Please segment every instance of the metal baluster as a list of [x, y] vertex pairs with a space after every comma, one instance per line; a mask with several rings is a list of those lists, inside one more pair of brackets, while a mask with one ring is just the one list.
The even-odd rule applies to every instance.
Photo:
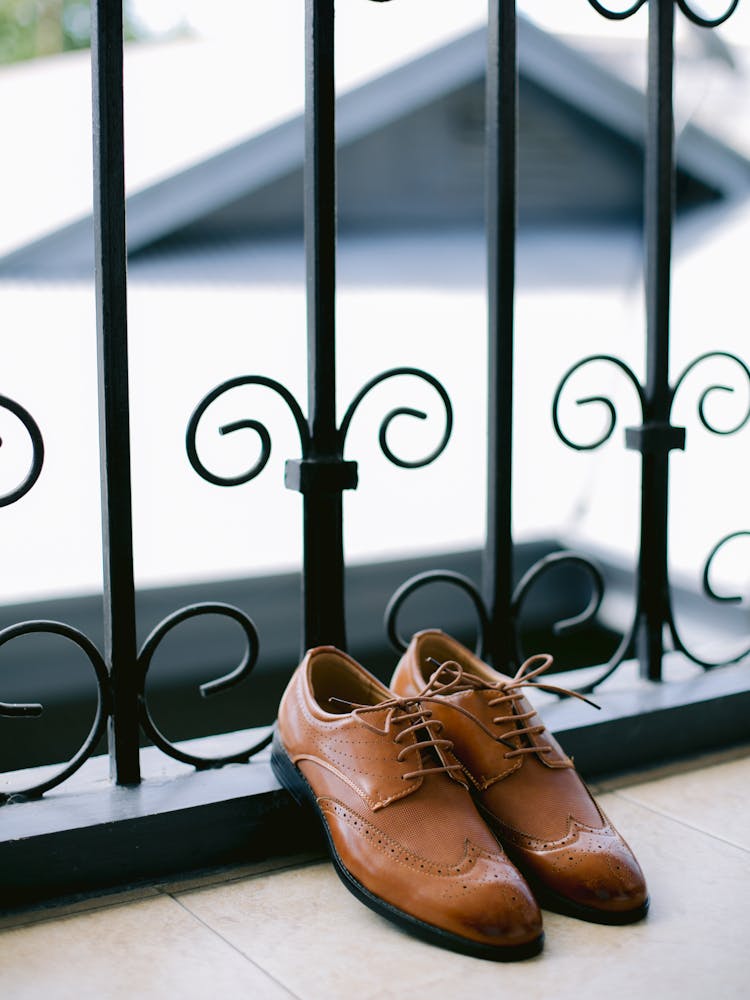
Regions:
[[648, 114], [645, 169], [645, 199], [646, 373], [643, 426], [627, 430], [626, 440], [629, 448], [639, 450], [642, 456], [641, 528], [638, 573], [638, 600], [635, 642], [642, 674], [652, 680], [660, 680], [664, 641], [664, 626], [672, 621], [667, 560], [669, 451], [685, 446], [685, 429], [670, 425], [672, 393], [669, 381], [670, 302], [672, 230], [675, 196], [673, 102], [674, 26], [674, 0], [649, 0], [648, 80]]
[[336, 425], [335, 320], [336, 232], [335, 94], [334, 73], [334, 0], [306, 0], [305, 44], [306, 76], [304, 195], [307, 284], [308, 396], [308, 420], [311, 440], [307, 473], [310, 477], [308, 488], [304, 489], [303, 644], [305, 648], [324, 643], [345, 648], [343, 530], [341, 482], [342, 448]]
[[105, 657], [111, 677], [112, 709], [109, 724], [109, 742], [112, 778], [122, 785], [140, 782], [138, 696], [132, 531], [128, 372], [123, 117], [123, 41], [121, 0], [96, 0], [92, 4], [92, 40], [95, 260], [103, 544]]
[[515, 0], [490, 0], [489, 7], [486, 95], [487, 195], [488, 325], [489, 344], [488, 367], [488, 478], [486, 543], [484, 554], [484, 590], [490, 623], [488, 652], [499, 669], [503, 669], [513, 661], [514, 641], [511, 608], [513, 573], [512, 529], [512, 466], [514, 307], [517, 155], [517, 72]]

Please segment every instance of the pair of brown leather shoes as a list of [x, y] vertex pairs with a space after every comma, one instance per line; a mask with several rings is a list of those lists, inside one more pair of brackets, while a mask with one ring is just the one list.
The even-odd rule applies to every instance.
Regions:
[[271, 762], [279, 780], [300, 803], [312, 806], [323, 822], [336, 872], [354, 895], [377, 912], [428, 941], [467, 954], [498, 960], [526, 958], [538, 953], [544, 940], [538, 900], [546, 907], [600, 923], [627, 923], [644, 917], [649, 904], [643, 875], [633, 854], [597, 806], [573, 766], [522, 693], [522, 686], [555, 687], [533, 680], [552, 662], [548, 656], [531, 657], [513, 678], [499, 674], [446, 634], [433, 630], [417, 633], [398, 666], [389, 690], [347, 655], [330, 646], [311, 650], [295, 672], [281, 702]]

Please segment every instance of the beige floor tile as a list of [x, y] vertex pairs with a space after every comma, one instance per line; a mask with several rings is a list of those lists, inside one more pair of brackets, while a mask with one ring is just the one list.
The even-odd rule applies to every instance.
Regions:
[[[377, 995], [381, 975], [390, 983], [390, 971], [429, 962], [435, 958], [436, 950], [403, 934], [363, 906], [342, 886], [329, 863], [324, 863], [249, 880], [241, 884], [189, 893], [179, 897], [184, 905], [274, 976], [281, 972], [280, 981], [306, 1000], [319, 997], [328, 999], [355, 997], [360, 1000]], [[413, 976], [406, 985], [413, 984]]]
[[619, 791], [618, 795], [674, 818], [750, 851], [750, 760], [749, 755], [744, 758], [628, 787]]
[[414, 940], [363, 907], [341, 885], [329, 865], [321, 864], [180, 895], [183, 904], [300, 997], [311, 1000], [399, 998], [409, 994], [456, 1000], [499, 995], [523, 996], [527, 1000], [652, 997], [656, 1000], [702, 1000], [708, 994], [728, 1000], [747, 996], [747, 931], [750, 926], [750, 867], [743, 851], [616, 796], [603, 796], [603, 805], [628, 838], [643, 863], [652, 891], [652, 912], [646, 922], [630, 927], [602, 927], [554, 915], [546, 916], [547, 942], [543, 955], [528, 962], [500, 965], [448, 953]]
[[287, 1000], [291, 995], [170, 897], [159, 897], [42, 924], [0, 931], [0, 994], [9, 1000], [116, 1000], [120, 998], [200, 1000], [213, 995], [253, 998], [257, 1000]]

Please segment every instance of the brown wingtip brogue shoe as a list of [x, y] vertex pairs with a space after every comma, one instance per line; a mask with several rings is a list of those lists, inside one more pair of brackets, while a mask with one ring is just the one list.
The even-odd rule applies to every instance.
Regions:
[[533, 679], [549, 667], [553, 659], [546, 655], [531, 657], [512, 678], [496, 672], [457, 641], [437, 630], [429, 630], [416, 634], [392, 678], [392, 689], [402, 697], [428, 697], [436, 720], [444, 723], [444, 733], [453, 743], [455, 756], [461, 761], [481, 813], [531, 885], [539, 902], [547, 908], [599, 923], [622, 924], [639, 920], [646, 915], [649, 903], [645, 879], [633, 853], [597, 805], [569, 759], [545, 727], [520, 688], [533, 686], [577, 695]]
[[543, 939], [540, 911], [531, 891], [480, 816], [471, 797], [463, 772], [429, 707], [410, 697], [397, 697], [347, 655], [329, 646], [311, 650], [294, 673], [281, 702], [271, 761], [276, 776], [300, 804], [311, 805], [324, 825], [334, 866], [345, 887], [370, 908], [428, 942], [466, 954], [494, 960], [522, 959], [539, 953]]

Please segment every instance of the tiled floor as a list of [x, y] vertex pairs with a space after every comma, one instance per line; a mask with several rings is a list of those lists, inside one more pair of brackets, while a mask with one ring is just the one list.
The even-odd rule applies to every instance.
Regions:
[[628, 997], [732, 1000], [750, 997], [750, 756], [746, 755], [656, 779], [607, 786], [599, 800], [636, 850], [646, 872], [652, 893], [652, 910], [645, 923], [623, 928], [591, 925], [553, 914], [545, 915], [546, 945], [542, 956], [522, 963], [499, 965], [445, 952], [412, 939], [360, 905], [340, 884], [328, 863], [292, 864], [278, 871], [238, 871], [221, 882], [151, 888], [104, 906], [88, 902], [89, 910], [8, 928], [0, 932], [0, 995], [9, 1000], [72, 998], [160, 998], [247, 997], [261, 1000], [293, 997], [324, 1000], [416, 997], [475, 998], [504, 997], [617, 1000]]

